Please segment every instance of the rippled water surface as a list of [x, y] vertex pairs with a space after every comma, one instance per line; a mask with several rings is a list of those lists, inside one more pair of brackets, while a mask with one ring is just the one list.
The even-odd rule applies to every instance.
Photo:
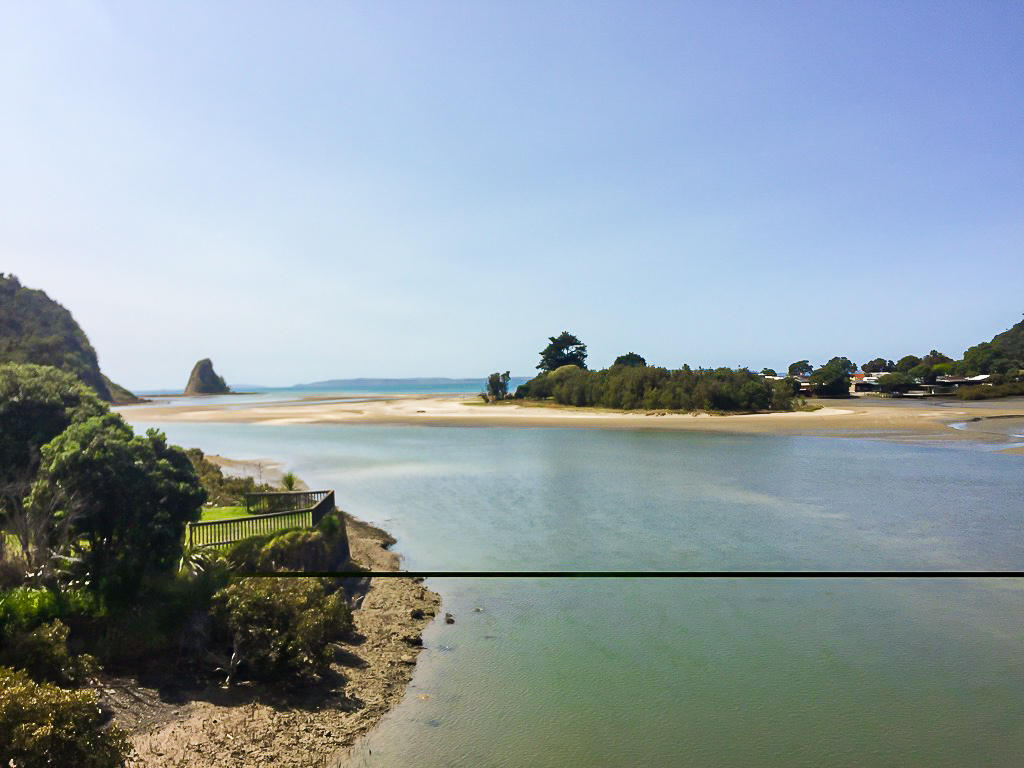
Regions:
[[[457, 623], [431, 625], [412, 686], [402, 705], [356, 748], [351, 764], [371, 766], [916, 766], [1020, 766], [1024, 743], [1024, 582], [1010, 578], [702, 578], [432, 580]], [[395, 533], [409, 569], [748, 570], [1015, 570], [1024, 567], [1023, 457], [996, 454], [968, 443], [925, 445], [861, 440], [554, 429], [216, 425], [160, 424], [174, 442], [238, 458], [274, 456], [314, 486], [336, 488], [340, 506]]]

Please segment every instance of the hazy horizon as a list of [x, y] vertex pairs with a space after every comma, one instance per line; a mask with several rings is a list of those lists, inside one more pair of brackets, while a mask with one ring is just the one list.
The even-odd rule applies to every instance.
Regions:
[[186, 378], [197, 358], [210, 357], [226, 381], [266, 381], [268, 386], [365, 375], [399, 378], [500, 371], [530, 375], [548, 338], [566, 329], [588, 344], [592, 368], [632, 350], [658, 366], [784, 367], [795, 360], [894, 358], [937, 349], [953, 357], [1020, 321], [1024, 283], [1024, 68], [1020, 67], [1024, 4], [1006, 1], [981, 4], [646, 3], [405, 4], [5, 3], [0, 9], [0, 269], [66, 306], [90, 337], [106, 375], [130, 389], [149, 390]]

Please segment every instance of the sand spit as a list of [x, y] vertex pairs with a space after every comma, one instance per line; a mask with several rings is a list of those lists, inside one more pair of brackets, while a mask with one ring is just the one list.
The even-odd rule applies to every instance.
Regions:
[[483, 405], [478, 398], [407, 396], [344, 401], [336, 397], [314, 397], [248, 406], [199, 405], [135, 406], [121, 410], [128, 420], [149, 422], [172, 421], [233, 422], [272, 425], [316, 424], [394, 424], [436, 426], [503, 426], [673, 430], [788, 435], [913, 437], [926, 435], [997, 442], [999, 437], [975, 431], [950, 429], [949, 424], [973, 419], [1024, 417], [1024, 401], [995, 401], [967, 405], [948, 401], [909, 402], [896, 404], [871, 398], [822, 401], [818, 410], [784, 413], [727, 415], [619, 412], [510, 403]]

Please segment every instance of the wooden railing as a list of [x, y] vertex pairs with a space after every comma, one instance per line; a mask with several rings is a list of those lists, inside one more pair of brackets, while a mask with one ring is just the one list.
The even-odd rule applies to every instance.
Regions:
[[214, 547], [223, 546], [252, 536], [263, 535], [296, 528], [313, 528], [335, 507], [334, 490], [255, 494], [247, 494], [245, 500], [247, 510], [271, 509], [275, 511], [224, 520], [190, 523], [186, 525], [185, 547]]
[[329, 493], [333, 498], [333, 491], [287, 491], [285, 492], [255, 493], [245, 494], [245, 504], [247, 512], [253, 515], [312, 508], [325, 499]]

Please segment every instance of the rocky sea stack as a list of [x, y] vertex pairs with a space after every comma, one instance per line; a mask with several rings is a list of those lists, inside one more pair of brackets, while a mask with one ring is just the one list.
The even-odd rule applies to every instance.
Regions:
[[189, 378], [188, 383], [184, 391], [184, 395], [213, 394], [223, 394], [231, 391], [222, 377], [215, 373], [211, 360], [207, 358], [197, 362], [194, 367]]

